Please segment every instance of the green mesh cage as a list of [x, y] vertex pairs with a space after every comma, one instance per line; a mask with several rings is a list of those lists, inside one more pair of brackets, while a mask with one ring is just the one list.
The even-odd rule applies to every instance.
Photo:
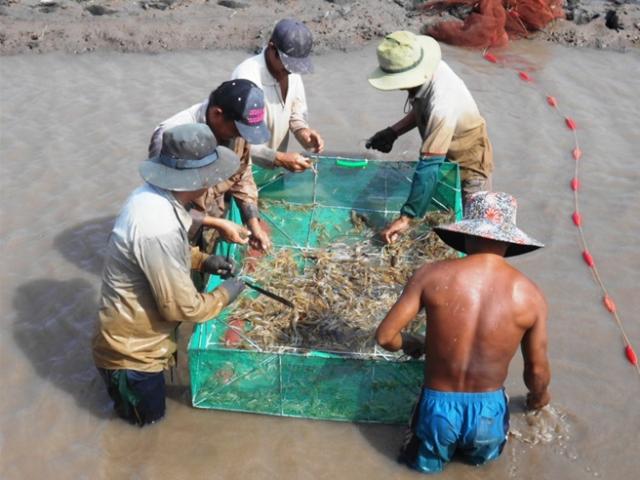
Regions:
[[[239, 329], [228, 324], [226, 310], [210, 321], [196, 326], [188, 347], [192, 400], [194, 407], [330, 420], [387, 423], [406, 423], [421, 387], [423, 376], [423, 360], [399, 361], [382, 353], [363, 356], [333, 352], [293, 349], [284, 349], [278, 353], [229, 347], [225, 345], [225, 336]], [[255, 178], [265, 182], [260, 189], [261, 217], [270, 224], [274, 248], [311, 249], [328, 245], [335, 239], [354, 242], [363, 239], [352, 229], [351, 216], [353, 211], [362, 212], [379, 229], [397, 216], [408, 194], [415, 163], [324, 157], [317, 159], [316, 174], [311, 171], [295, 174], [287, 173], [274, 177], [274, 172], [254, 167]], [[439, 181], [429, 210], [452, 210], [458, 220], [462, 214], [459, 172], [456, 164], [444, 163], [440, 170]], [[237, 245], [220, 242], [215, 253], [240, 259], [243, 251]], [[232, 203], [230, 219], [240, 221], [239, 209]], [[206, 288], [209, 292], [219, 284], [220, 278], [211, 277]]]

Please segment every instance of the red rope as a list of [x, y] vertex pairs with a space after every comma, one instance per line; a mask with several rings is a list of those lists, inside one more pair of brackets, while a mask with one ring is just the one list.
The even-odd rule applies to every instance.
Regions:
[[[614, 319], [621, 333], [626, 358], [634, 367], [640, 376], [640, 366], [636, 355], [613, 300], [609, 294], [599, 273], [594, 259], [589, 250], [583, 227], [583, 219], [579, 207], [579, 193], [580, 189], [579, 168], [583, 153], [579, 146], [577, 132], [578, 126], [573, 118], [563, 115], [555, 97], [542, 92], [545, 96], [547, 104], [557, 112], [564, 120], [566, 126], [572, 134], [574, 139], [574, 147], [571, 153], [575, 161], [574, 174], [570, 182], [570, 186], [573, 192], [574, 202], [574, 211], [571, 217], [574, 225], [578, 229], [580, 246], [582, 251], [582, 258], [589, 268], [595, 281], [600, 288], [603, 298], [603, 304], [606, 310]], [[543, 90], [535, 84], [534, 80], [528, 72], [517, 71], [518, 77], [523, 81], [535, 86], [539, 91]], [[488, 61], [495, 64], [501, 64], [498, 58], [493, 54], [485, 50], [482, 56]]]

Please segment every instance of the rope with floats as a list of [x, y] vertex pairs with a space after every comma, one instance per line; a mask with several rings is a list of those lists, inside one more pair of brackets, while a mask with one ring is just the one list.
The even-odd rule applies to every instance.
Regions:
[[[580, 212], [579, 203], [579, 194], [581, 186], [579, 176], [581, 162], [583, 153], [579, 145], [577, 133], [577, 124], [573, 118], [563, 113], [560, 108], [557, 99], [547, 93], [536, 83], [529, 73], [523, 70], [516, 70], [519, 79], [537, 88], [545, 97], [547, 103], [563, 120], [566, 127], [572, 134], [574, 147], [570, 154], [575, 162], [574, 173], [569, 185], [573, 193], [574, 210], [571, 216], [572, 221], [578, 232], [582, 258], [588, 267], [602, 294], [602, 302], [607, 312], [612, 316], [618, 327], [622, 336], [625, 355], [629, 363], [634, 366], [640, 376], [640, 367], [636, 353], [626, 332], [615, 303], [608, 291], [600, 274], [593, 256], [590, 251], [589, 246], [583, 228], [583, 218]], [[482, 55], [486, 61], [496, 64], [501, 64], [496, 56], [485, 49]]]

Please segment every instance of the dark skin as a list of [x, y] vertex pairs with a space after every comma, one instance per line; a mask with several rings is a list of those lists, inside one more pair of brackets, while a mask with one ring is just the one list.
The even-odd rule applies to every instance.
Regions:
[[[508, 372], [509, 363], [520, 346], [524, 360], [524, 382], [528, 389], [527, 404], [528, 409], [539, 409], [549, 403], [550, 370], [547, 355], [547, 305], [543, 294], [535, 284], [505, 261], [506, 244], [469, 236], [466, 244], [469, 255], [463, 258], [426, 264], [418, 270], [408, 282], [402, 294], [378, 328], [375, 338], [382, 347], [391, 351], [403, 350], [412, 355], [426, 354], [424, 386], [436, 390], [450, 392], [485, 392], [502, 388]], [[425, 340], [400, 333], [423, 308], [427, 311], [428, 333]]]

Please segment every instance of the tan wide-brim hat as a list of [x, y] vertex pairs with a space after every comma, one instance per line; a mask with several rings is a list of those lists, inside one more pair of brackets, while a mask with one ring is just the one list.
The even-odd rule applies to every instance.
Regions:
[[431, 37], [422, 35], [416, 35], [407, 31], [397, 31], [386, 36], [377, 49], [377, 54], [379, 66], [368, 78], [371, 85], [380, 90], [393, 90], [413, 88], [430, 81], [441, 59], [441, 50], [437, 41]]

